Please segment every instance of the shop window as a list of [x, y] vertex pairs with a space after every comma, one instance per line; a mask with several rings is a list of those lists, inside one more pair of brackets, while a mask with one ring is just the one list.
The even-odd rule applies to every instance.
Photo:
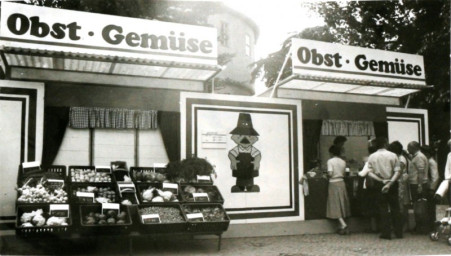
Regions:
[[219, 36], [218, 40], [223, 46], [228, 47], [229, 45], [229, 28], [228, 23], [224, 22], [221, 22], [221, 24], [219, 32]]
[[251, 39], [249, 35], [247, 33], [245, 36], [245, 52], [246, 56], [251, 56]]
[[90, 160], [89, 150], [90, 146], [89, 147], [90, 140], [89, 129], [78, 129], [66, 128], [65, 134], [57, 155], [53, 163], [55, 165], [88, 165]]
[[160, 130], [140, 130], [138, 134], [139, 138], [138, 152], [139, 166], [151, 166], [155, 163], [166, 163], [169, 161], [167, 156], [162, 137]]
[[134, 166], [135, 156], [135, 130], [133, 129], [122, 130], [114, 129], [95, 129], [94, 132], [93, 149], [93, 153], [94, 165], [104, 165], [109, 166], [112, 161], [125, 161], [127, 164], [127, 166]]

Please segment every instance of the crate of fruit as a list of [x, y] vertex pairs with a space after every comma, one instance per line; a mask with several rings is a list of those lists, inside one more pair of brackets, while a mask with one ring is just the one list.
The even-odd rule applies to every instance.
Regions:
[[138, 198], [140, 203], [156, 203], [175, 202], [179, 202], [181, 201], [179, 185], [176, 183], [143, 183], [141, 184], [137, 184], [137, 190]]
[[220, 233], [225, 231], [229, 228], [230, 220], [225, 210], [221, 204], [213, 203], [187, 203], [181, 205], [182, 211], [187, 219], [188, 225], [188, 231], [193, 232], [205, 232]]
[[63, 235], [68, 234], [72, 226], [72, 220], [69, 214], [70, 210], [68, 205], [57, 205], [60, 206], [65, 206], [63, 211], [50, 208], [56, 205], [47, 204], [38, 204], [34, 205], [17, 205], [16, 231], [16, 235], [26, 237], [35, 236], [40, 237], [48, 235]]
[[216, 186], [212, 185], [197, 185], [191, 184], [193, 185], [181, 185], [181, 198], [183, 202], [209, 203], [218, 203], [223, 204], [224, 200], [219, 190]]
[[32, 175], [19, 182], [17, 190], [17, 204], [29, 204], [44, 203], [63, 204], [68, 203], [68, 199], [67, 186], [64, 180], [58, 174], [50, 173], [42, 173], [44, 174], [39, 174]]
[[90, 183], [104, 182], [102, 183], [114, 182], [110, 169], [97, 169], [97, 171], [95, 166], [69, 166], [69, 180], [73, 183], [87, 183], [92, 182]]
[[128, 207], [124, 206], [119, 206], [118, 210], [106, 209], [104, 207], [105, 204], [97, 204], [93, 205], [79, 205], [79, 213], [80, 233], [86, 235], [90, 234], [99, 235], [122, 234], [126, 234], [130, 232], [132, 227], [132, 223], [130, 211]]
[[187, 230], [187, 224], [186, 219], [181, 209], [180, 204], [174, 203], [170, 203], [166, 204], [152, 204], [142, 205], [138, 206], [138, 216], [139, 222], [138, 231], [146, 233], [170, 233], [183, 232]]
[[167, 179], [166, 169], [165, 168], [145, 167], [131, 167], [130, 170], [131, 177], [134, 183], [156, 183], [160, 182], [160, 183], [169, 181]]
[[115, 184], [111, 183], [103, 183], [97, 182], [99, 183], [74, 183], [70, 185], [70, 197], [71, 203], [79, 203], [83, 204], [90, 203], [113, 203], [118, 202], [119, 198], [118, 190]]

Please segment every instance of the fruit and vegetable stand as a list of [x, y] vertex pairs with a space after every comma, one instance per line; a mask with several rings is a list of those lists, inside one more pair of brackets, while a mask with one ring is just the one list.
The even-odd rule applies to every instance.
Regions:
[[90, 237], [94, 238], [104, 236], [119, 236], [128, 240], [130, 254], [133, 250], [133, 240], [141, 236], [154, 241], [166, 237], [194, 237], [200, 235], [218, 235], [218, 250], [220, 250], [222, 233], [226, 231], [230, 223], [230, 219], [222, 205], [224, 200], [219, 191], [212, 181], [206, 182], [205, 175], [186, 184], [181, 178], [174, 182], [174, 177], [169, 177], [163, 168], [156, 169], [149, 167], [132, 167], [130, 172], [121, 177], [121, 181], [117, 181], [113, 170], [104, 167], [86, 166], [69, 166], [66, 177], [66, 166], [60, 166], [61, 171], [57, 174], [47, 171], [35, 172], [30, 176], [21, 168], [18, 181], [18, 191], [16, 227], [16, 235], [25, 239], [46, 239], [50, 237], [62, 239], [85, 239]]

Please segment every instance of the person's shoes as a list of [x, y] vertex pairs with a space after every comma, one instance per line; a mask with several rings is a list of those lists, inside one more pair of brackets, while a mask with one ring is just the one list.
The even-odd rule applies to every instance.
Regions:
[[391, 240], [391, 236], [381, 235], [378, 237], [381, 239]]
[[343, 228], [339, 228], [337, 232], [338, 234], [343, 235], [349, 235], [350, 231], [349, 233], [349, 230], [347, 226]]

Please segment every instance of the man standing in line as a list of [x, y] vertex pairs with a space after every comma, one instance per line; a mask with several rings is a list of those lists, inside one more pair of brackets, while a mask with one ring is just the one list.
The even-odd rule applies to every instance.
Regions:
[[369, 177], [376, 181], [374, 183], [374, 188], [377, 192], [377, 204], [380, 213], [381, 233], [380, 238], [391, 240], [391, 223], [393, 223], [395, 235], [398, 239], [403, 237], [402, 230], [402, 217], [400, 211], [398, 196], [398, 183], [396, 182], [400, 175], [400, 168], [397, 155], [386, 149], [387, 145], [387, 138], [380, 137], [375, 139], [375, 146], [377, 151], [370, 155], [368, 159]]
[[419, 142], [413, 141], [408, 144], [407, 148], [408, 152], [412, 155], [411, 163], [409, 171], [409, 180], [411, 195], [413, 203], [414, 203], [419, 199], [423, 197], [425, 198], [425, 194], [429, 188], [429, 179], [428, 177], [429, 165], [427, 157], [420, 151], [421, 148]]

